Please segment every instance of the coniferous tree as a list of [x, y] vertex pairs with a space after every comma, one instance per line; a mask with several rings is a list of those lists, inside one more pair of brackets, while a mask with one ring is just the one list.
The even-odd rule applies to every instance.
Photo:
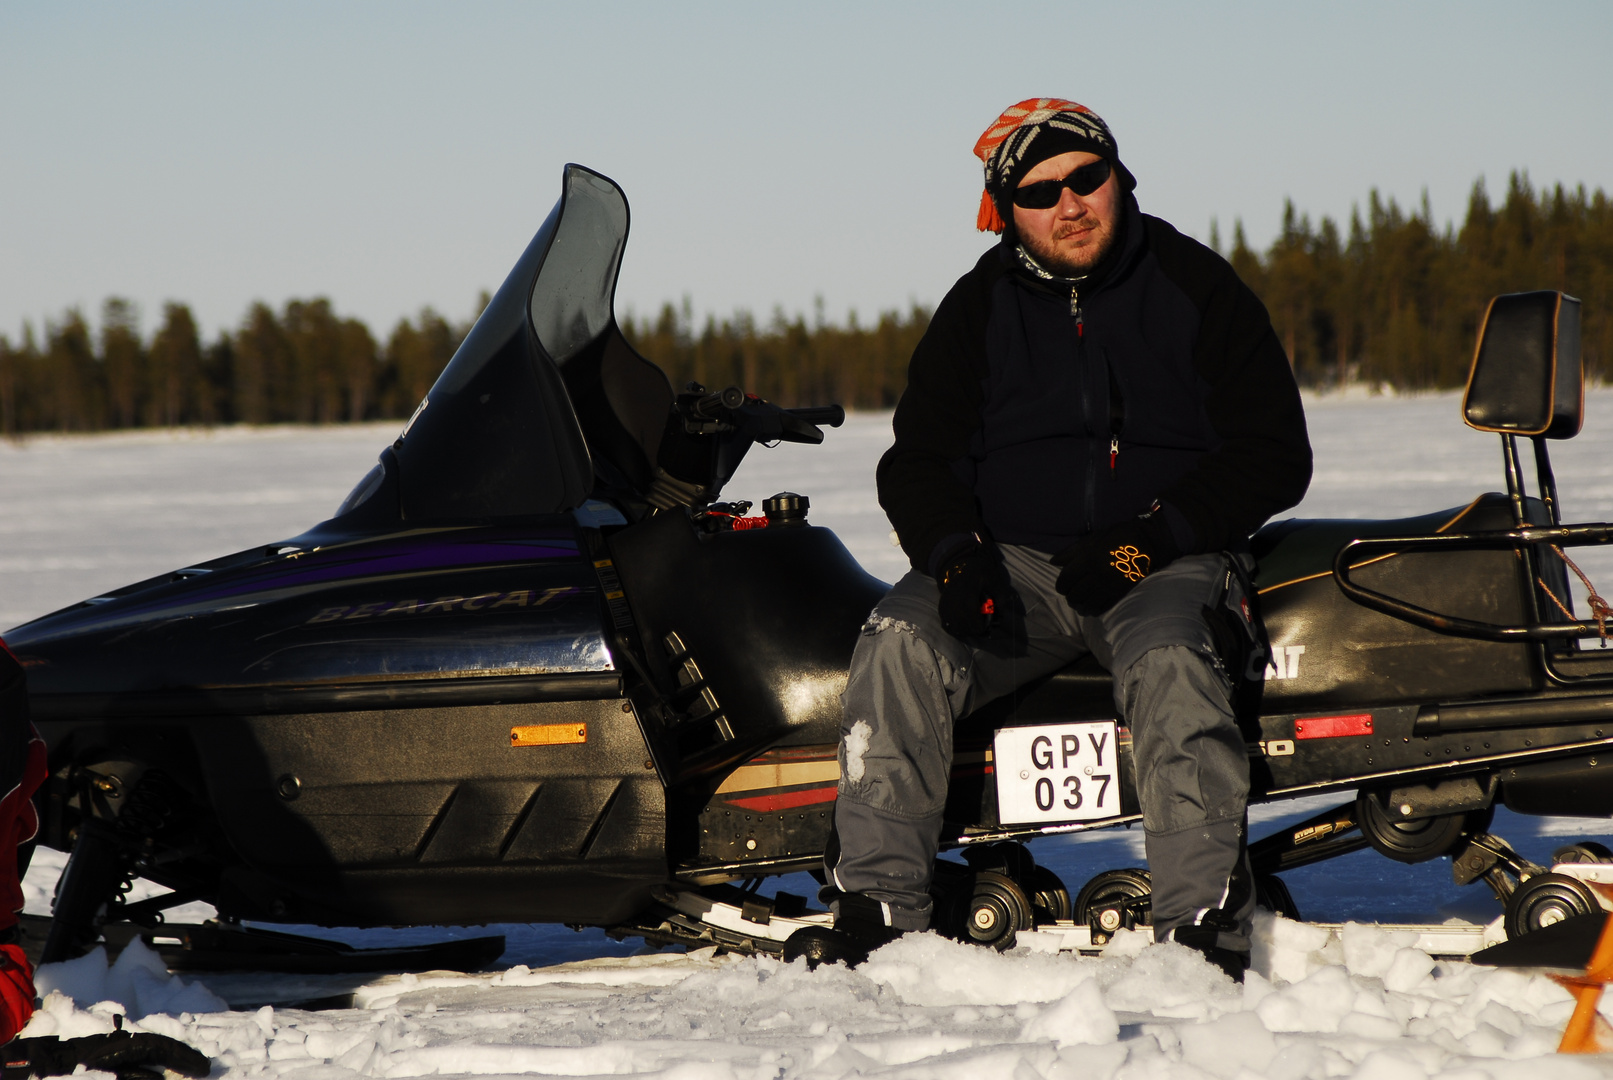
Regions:
[[88, 327], [77, 308], [68, 311], [62, 323], [48, 325], [43, 371], [47, 381], [49, 425], [60, 431], [94, 431], [104, 427], [104, 386], [101, 367], [94, 352]]
[[139, 335], [137, 311], [132, 303], [122, 298], [111, 297], [103, 305], [101, 323], [101, 353], [107, 389], [109, 423], [115, 427], [131, 427], [138, 423], [145, 395], [146, 369], [146, 354]]
[[345, 419], [350, 422], [356, 422], [369, 418], [373, 403], [373, 391], [379, 374], [376, 344], [367, 327], [357, 319], [345, 319], [339, 325], [338, 358], [346, 405]]
[[235, 418], [239, 421], [254, 424], [270, 423], [283, 418], [282, 407], [290, 392], [288, 388], [293, 372], [290, 346], [278, 319], [271, 308], [260, 302], [251, 307], [235, 339], [233, 388]]
[[382, 360], [381, 393], [383, 414], [392, 417], [407, 417], [425, 396], [468, 332], [469, 327], [455, 328], [429, 306], [420, 310], [415, 322], [400, 320], [389, 339]]
[[292, 356], [291, 406], [290, 415], [282, 418], [302, 423], [331, 423], [341, 418], [342, 375], [340, 370], [341, 330], [328, 299], [318, 298], [310, 301], [292, 300], [287, 303], [282, 323]]
[[18, 434], [17, 400], [21, 361], [20, 353], [14, 349], [6, 336], [0, 333], [0, 437], [11, 437]]
[[173, 426], [198, 422], [200, 418], [200, 400], [203, 393], [201, 347], [195, 322], [187, 305], [171, 302], [164, 306], [164, 323], [153, 339], [150, 352], [148, 393], [146, 411], [148, 425]]

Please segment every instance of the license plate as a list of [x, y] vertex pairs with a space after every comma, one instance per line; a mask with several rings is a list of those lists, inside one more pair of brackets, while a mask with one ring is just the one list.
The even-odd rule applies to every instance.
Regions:
[[1000, 824], [1085, 821], [1118, 815], [1120, 802], [1116, 723], [1111, 721], [1002, 728], [995, 733], [993, 752]]

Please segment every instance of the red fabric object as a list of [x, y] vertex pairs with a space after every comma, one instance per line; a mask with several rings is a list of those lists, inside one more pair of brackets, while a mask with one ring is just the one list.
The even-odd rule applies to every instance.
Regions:
[[36, 993], [33, 976], [33, 969], [19, 944], [0, 945], [0, 1043], [10, 1042], [25, 1027], [35, 1010]]
[[40, 824], [32, 798], [46, 777], [47, 769], [45, 745], [33, 725], [27, 727], [28, 740], [22, 777], [0, 800], [0, 931], [16, 924], [24, 903], [18, 864], [18, 849], [36, 836]]

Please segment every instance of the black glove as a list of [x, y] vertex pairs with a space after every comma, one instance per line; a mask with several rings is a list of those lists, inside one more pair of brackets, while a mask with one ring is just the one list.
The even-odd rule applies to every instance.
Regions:
[[1052, 558], [1052, 563], [1063, 567], [1055, 586], [1079, 615], [1098, 616], [1109, 610], [1145, 577], [1163, 568], [1181, 554], [1169, 525], [1157, 507], [1137, 517], [1085, 536]]
[[154, 1033], [131, 1033], [121, 1029], [111, 1033], [64, 1040], [49, 1036], [16, 1039], [4, 1049], [8, 1055], [4, 1072], [8, 1078], [26, 1076], [38, 1077], [71, 1075], [80, 1063], [88, 1069], [115, 1073], [121, 1078], [144, 1080], [161, 1076], [164, 1069], [190, 1077], [206, 1077], [212, 1064], [206, 1056], [185, 1043]]
[[1006, 605], [1015, 594], [1008, 574], [996, 546], [976, 540], [972, 541], [941, 560], [935, 575], [940, 590], [939, 611], [944, 629], [958, 639], [986, 637], [997, 617], [1006, 613]]

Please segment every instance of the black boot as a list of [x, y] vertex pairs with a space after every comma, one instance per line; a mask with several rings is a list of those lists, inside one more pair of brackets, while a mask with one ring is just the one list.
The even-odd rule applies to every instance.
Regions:
[[815, 969], [822, 963], [845, 963], [848, 968], [855, 968], [868, 958], [869, 953], [902, 935], [904, 931], [886, 924], [883, 904], [858, 894], [842, 892], [834, 901], [836, 914], [833, 927], [808, 926], [795, 932], [785, 941], [783, 959], [788, 963], [805, 956], [809, 968]]
[[1251, 961], [1251, 953], [1234, 951], [1217, 945], [1219, 930], [1207, 920], [1204, 924], [1180, 926], [1171, 931], [1171, 940], [1203, 953], [1207, 960], [1227, 974], [1234, 982], [1242, 983]]

